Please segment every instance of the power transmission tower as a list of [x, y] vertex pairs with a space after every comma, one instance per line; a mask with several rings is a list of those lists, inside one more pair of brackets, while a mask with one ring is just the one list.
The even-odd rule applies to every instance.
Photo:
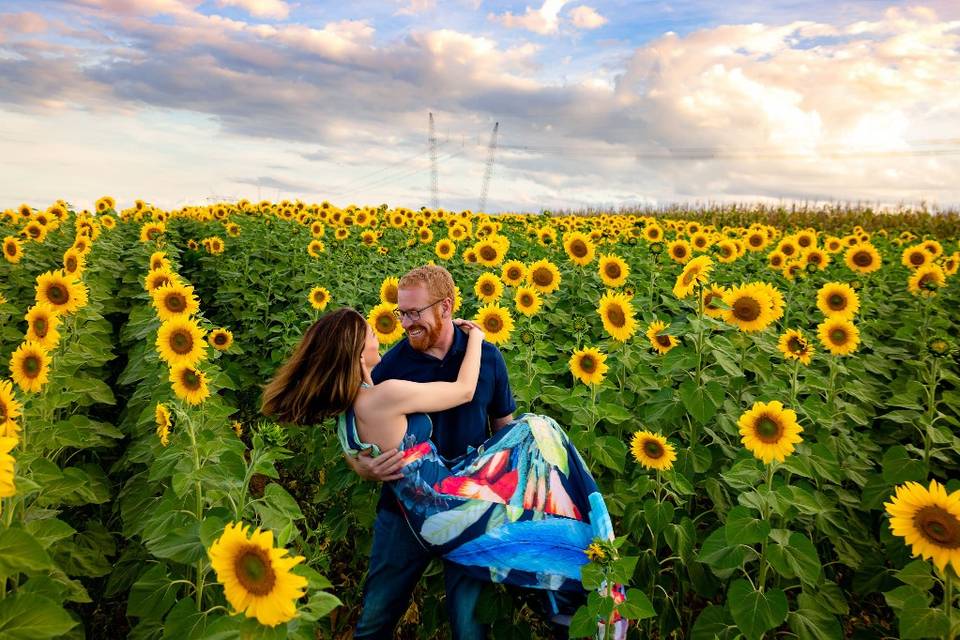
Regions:
[[437, 141], [433, 115], [431, 111], [429, 114], [429, 138], [428, 136], [431, 165], [431, 207], [436, 210], [439, 206], [438, 191], [438, 171], [437, 148]]
[[485, 212], [488, 190], [493, 168], [495, 153], [497, 146], [497, 137], [499, 124], [497, 121], [493, 128], [488, 147], [488, 156], [486, 162], [485, 170], [482, 183], [479, 203], [477, 212]]

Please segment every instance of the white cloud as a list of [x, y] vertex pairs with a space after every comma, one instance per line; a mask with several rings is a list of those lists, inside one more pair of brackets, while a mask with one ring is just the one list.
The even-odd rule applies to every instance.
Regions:
[[432, 10], [436, 7], [436, 0], [400, 0], [400, 2], [403, 6], [396, 11], [395, 15], [415, 15]]
[[586, 5], [581, 5], [576, 7], [570, 12], [570, 16], [572, 23], [576, 28], [590, 30], [598, 28], [605, 24], [609, 21], [594, 9]]
[[489, 14], [489, 19], [500, 23], [509, 29], [518, 28], [528, 30], [541, 35], [549, 35], [557, 33], [559, 29], [559, 13], [563, 7], [570, 0], [545, 0], [539, 10], [527, 6], [524, 14], [518, 16], [509, 11], [501, 15]]
[[241, 8], [256, 18], [262, 18], [280, 20], [284, 20], [289, 16], [290, 8], [288, 4], [283, 0], [217, 0], [217, 4], [222, 7], [227, 6]]

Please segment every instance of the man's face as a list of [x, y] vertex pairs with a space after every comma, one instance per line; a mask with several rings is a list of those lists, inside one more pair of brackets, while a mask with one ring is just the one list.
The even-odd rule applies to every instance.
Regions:
[[[433, 346], [439, 339], [443, 325], [444, 302], [440, 302], [422, 311], [418, 320], [414, 320], [406, 316], [400, 321], [408, 337], [409, 344], [417, 351], [425, 351]], [[402, 311], [412, 311], [422, 309], [438, 301], [431, 298], [425, 286], [419, 285], [411, 288], [402, 288], [398, 290], [398, 309]]]

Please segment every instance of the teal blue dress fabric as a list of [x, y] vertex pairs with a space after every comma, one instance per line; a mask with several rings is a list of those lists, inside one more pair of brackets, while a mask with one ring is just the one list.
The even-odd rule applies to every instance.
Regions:
[[[524, 413], [475, 449], [452, 461], [440, 457], [431, 439], [432, 425], [428, 415], [419, 413], [407, 415], [407, 431], [399, 448], [404, 458], [403, 479], [389, 483], [413, 532], [424, 545], [461, 566], [477, 579], [529, 588], [583, 592], [579, 569], [588, 561], [585, 551], [594, 539], [610, 540], [614, 538], [610, 517], [603, 498], [584, 461], [561, 427], [551, 417]], [[338, 434], [344, 451], [354, 455], [373, 446], [359, 441], [352, 409], [338, 419]], [[613, 592], [615, 600], [623, 600], [623, 589], [615, 585]], [[626, 621], [618, 622], [615, 637], [625, 633]]]

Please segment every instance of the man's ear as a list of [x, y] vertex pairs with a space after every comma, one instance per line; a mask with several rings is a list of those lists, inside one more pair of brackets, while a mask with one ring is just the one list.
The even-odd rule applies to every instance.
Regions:
[[452, 318], [453, 302], [451, 298], [444, 298], [441, 304], [443, 311], [443, 318]]

